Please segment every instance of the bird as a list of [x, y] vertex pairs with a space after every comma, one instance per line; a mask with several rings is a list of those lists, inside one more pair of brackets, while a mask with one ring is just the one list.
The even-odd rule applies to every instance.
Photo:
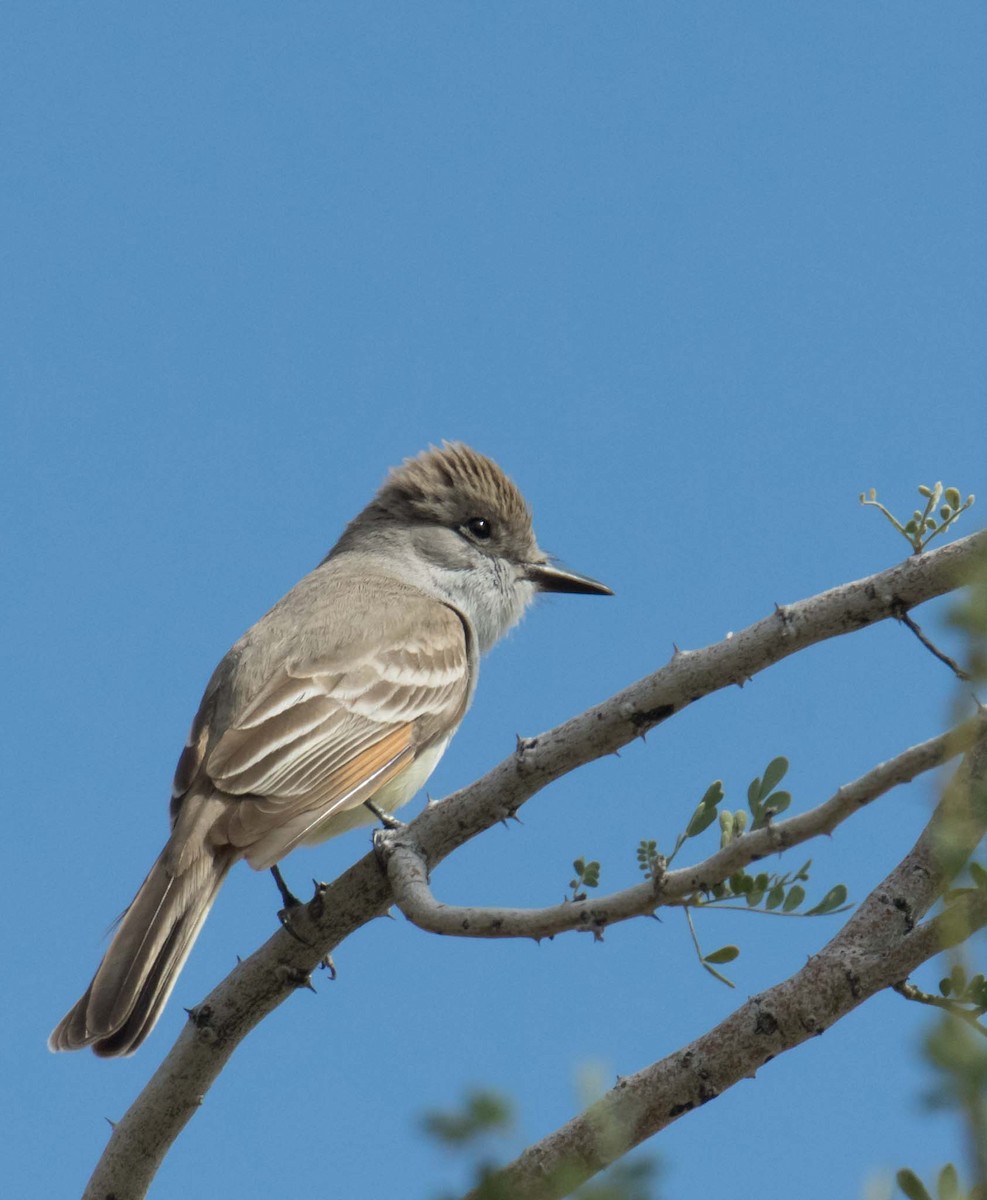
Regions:
[[317, 843], [392, 813], [421, 790], [470, 706], [477, 680], [479, 657], [513, 627], [539, 591], [613, 595], [608, 586], [553, 562], [538, 546], [528, 506], [517, 486], [494, 461], [460, 442], [442, 442], [392, 468], [372, 500], [347, 526], [325, 558], [235, 643], [218, 665], [207, 685], [176, 768], [170, 806], [170, 837], [120, 921], [89, 987], [54, 1029], [47, 1043], [53, 1052], [91, 1047], [98, 1057], [129, 1056], [142, 1044], [156, 1023], [229, 869], [241, 859], [257, 870], [271, 868], [281, 884], [277, 864], [297, 845]]

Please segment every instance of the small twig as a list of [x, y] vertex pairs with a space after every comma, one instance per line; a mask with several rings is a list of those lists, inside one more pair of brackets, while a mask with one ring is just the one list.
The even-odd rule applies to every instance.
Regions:
[[926, 992], [907, 981], [892, 984], [892, 989], [906, 999], [940, 1009], [965, 1021], [980, 1034], [987, 1038], [987, 1027], [981, 1024], [979, 1018], [987, 1011], [981, 1008], [972, 1010], [963, 1007], [962, 1003], [949, 998]]
[[966, 682], [971, 682], [973, 677], [949, 656], [939, 649], [924, 633], [919, 625], [914, 620], [906, 610], [902, 609], [897, 615], [899, 620], [909, 628], [925, 648], [954, 672], [959, 679]]
[[824, 834], [828, 834], [866, 804], [902, 784], [968, 750], [987, 722], [987, 717], [977, 716], [948, 732], [920, 744], [875, 767], [813, 809], [738, 837], [697, 865], [664, 873], [658, 882], [654, 879], [607, 895], [535, 909], [446, 905], [436, 899], [429, 885], [426, 854], [408, 830], [379, 834], [376, 844], [386, 869], [395, 904], [408, 920], [426, 932], [449, 936], [498, 939], [515, 938], [544, 939], [572, 931], [592, 932], [599, 939], [607, 926], [652, 913], [661, 905], [694, 905], [694, 897], [754, 862]]

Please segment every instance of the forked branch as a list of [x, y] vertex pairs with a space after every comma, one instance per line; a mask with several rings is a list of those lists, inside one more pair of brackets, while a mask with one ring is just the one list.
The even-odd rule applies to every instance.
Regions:
[[[547, 784], [589, 762], [616, 751], [709, 693], [737, 684], [810, 645], [889, 619], [958, 587], [987, 546], [987, 534], [981, 533], [908, 560], [890, 569], [774, 611], [759, 622], [704, 649], [677, 653], [664, 667], [589, 710], [540, 736], [520, 740], [516, 752], [476, 783], [427, 808], [409, 827], [430, 869], [464, 843], [516, 811]], [[178, 1040], [140, 1096], [116, 1126], [84, 1196], [90, 1199], [140, 1200], [168, 1150], [244, 1036], [309, 978], [323, 958], [359, 927], [387, 911], [394, 897], [375, 855], [371, 853], [318, 893], [291, 923], [295, 937], [280, 929], [254, 954], [240, 965], [195, 1009]]]

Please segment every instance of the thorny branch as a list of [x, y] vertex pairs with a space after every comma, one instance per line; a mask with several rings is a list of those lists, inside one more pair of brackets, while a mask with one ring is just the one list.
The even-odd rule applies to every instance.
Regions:
[[[624, 746], [704, 696], [746, 680], [808, 646], [894, 617], [959, 586], [987, 545], [987, 535], [981, 532], [883, 571], [777, 610], [753, 625], [702, 650], [677, 652], [667, 665], [596, 706], [540, 736], [520, 741], [516, 752], [474, 784], [425, 809], [409, 828], [430, 868], [472, 838], [507, 817], [553, 780]], [[145, 1195], [164, 1156], [244, 1037], [298, 988], [304, 986], [319, 963], [356, 929], [386, 912], [394, 898], [375, 855], [368, 854], [331, 884], [319, 887], [313, 900], [292, 918], [292, 933], [280, 929], [197, 1005], [177, 1042], [131, 1108], [117, 1124], [85, 1193], [86, 1200], [137, 1200]], [[832, 1020], [843, 1013], [834, 1003]], [[899, 980], [911, 969], [902, 964]]]
[[832, 831], [842, 822], [886, 792], [968, 750], [980, 730], [982, 721], [975, 717], [955, 729], [909, 749], [838, 790], [831, 798], [805, 813], [771, 823], [732, 842], [697, 865], [663, 873], [659, 878], [604, 896], [537, 909], [455, 906], [437, 902], [430, 889], [425, 855], [406, 828], [379, 834], [376, 843], [385, 865], [396, 906], [415, 926], [436, 934], [481, 938], [549, 938], [570, 930], [591, 932], [599, 938], [606, 926], [652, 913], [660, 906], [680, 904], [754, 862]]
[[[953, 877], [959, 857], [955, 845], [942, 852], [944, 826], [955, 836], [957, 815], [963, 830], [964, 850], [971, 853], [987, 829], [987, 719], [981, 719], [981, 734], [912, 850], [866, 898], [835, 937], [794, 976], [748, 1000], [725, 1020], [681, 1050], [622, 1080], [592, 1107], [523, 1152], [513, 1163], [487, 1177], [483, 1188], [487, 1195], [510, 1196], [512, 1200], [557, 1200], [687, 1112], [714, 1099], [742, 1079], [750, 1078], [774, 1057], [821, 1033], [877, 992], [900, 981], [928, 959], [987, 925], [987, 893], [969, 893], [943, 914], [919, 923]], [[466, 1200], [482, 1200], [473, 1191]]]

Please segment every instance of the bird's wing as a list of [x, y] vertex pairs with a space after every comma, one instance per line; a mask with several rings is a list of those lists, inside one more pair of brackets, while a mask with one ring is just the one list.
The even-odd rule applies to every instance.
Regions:
[[299, 842], [314, 837], [330, 818], [356, 808], [457, 727], [467, 706], [472, 686], [467, 632], [456, 612], [424, 596], [402, 597], [401, 612], [377, 624], [391, 630], [389, 639], [359, 638], [342, 645], [329, 640], [324, 649], [282, 662], [219, 736], [211, 738], [207, 721], [197, 720], [176, 776], [176, 793], [200, 788], [205, 781], [232, 800], [225, 817], [210, 833], [211, 840], [237, 846], [256, 868], [273, 864]]

